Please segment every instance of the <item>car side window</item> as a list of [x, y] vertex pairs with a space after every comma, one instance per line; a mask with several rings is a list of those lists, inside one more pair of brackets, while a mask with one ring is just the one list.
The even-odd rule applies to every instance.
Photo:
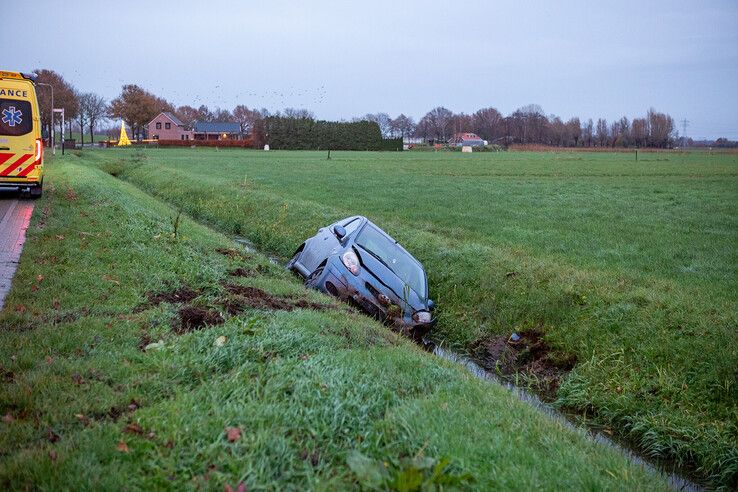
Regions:
[[360, 223], [360, 218], [359, 220], [358, 218], [351, 221], [343, 226], [345, 228], [347, 236], [351, 234], [359, 227]]

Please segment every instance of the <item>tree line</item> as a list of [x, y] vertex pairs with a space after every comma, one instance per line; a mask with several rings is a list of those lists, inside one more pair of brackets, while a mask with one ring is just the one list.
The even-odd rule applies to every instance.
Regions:
[[[351, 119], [351, 122], [369, 121], [376, 124], [384, 138], [400, 138], [413, 137], [436, 143], [446, 143], [455, 133], [473, 132], [491, 144], [538, 144], [562, 147], [645, 147], [667, 148], [674, 145], [678, 138], [674, 119], [669, 115], [650, 108], [645, 115], [630, 119], [626, 116], [609, 122], [603, 118], [582, 120], [575, 116], [565, 121], [556, 115], [546, 115], [540, 105], [530, 104], [518, 109], [506, 116], [494, 107], [482, 108], [471, 114], [453, 112], [442, 106], [431, 109], [416, 122], [413, 117], [401, 114], [394, 118], [385, 113], [372, 113]], [[146, 125], [162, 111], [173, 112], [188, 128], [196, 121], [220, 121], [237, 122], [243, 134], [250, 135], [270, 117], [316, 121], [310, 110], [289, 108], [281, 112], [271, 113], [265, 109], [254, 109], [240, 103], [231, 110], [219, 108], [212, 110], [205, 105], [197, 107], [186, 105], [178, 106], [134, 84], [124, 85], [119, 96], [108, 103], [95, 93], [80, 93], [59, 74], [52, 70], [42, 69], [36, 71], [39, 82], [53, 85], [56, 108], [64, 108], [70, 137], [73, 127], [79, 128], [83, 144], [86, 131], [94, 142], [95, 129], [106, 119], [122, 119], [129, 126], [134, 140], [145, 137]], [[50, 92], [42, 84], [37, 91], [41, 112], [42, 125], [49, 132], [51, 99]], [[58, 120], [59, 131], [65, 131]]]
[[626, 116], [611, 122], [599, 117], [596, 122], [591, 119], [582, 122], [577, 116], [565, 121], [554, 115], [547, 116], [539, 105], [532, 104], [521, 107], [506, 117], [494, 107], [483, 108], [471, 114], [455, 113], [444, 107], [437, 107], [429, 111], [416, 123], [412, 118], [402, 114], [393, 119], [385, 113], [367, 114], [362, 119], [377, 122], [385, 136], [406, 137], [411, 136], [433, 142], [447, 142], [455, 133], [472, 132], [491, 143], [509, 144], [538, 144], [562, 147], [651, 147], [665, 148], [673, 145], [678, 137], [673, 117], [650, 108], [644, 116], [629, 120]]

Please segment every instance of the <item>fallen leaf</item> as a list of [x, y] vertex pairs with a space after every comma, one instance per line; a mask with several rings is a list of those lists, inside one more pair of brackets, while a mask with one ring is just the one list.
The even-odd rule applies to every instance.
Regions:
[[227, 340], [228, 339], [224, 336], [221, 336], [217, 337], [214, 343], [214, 346], [219, 347], [220, 347], [224, 346]]
[[83, 414], [75, 414], [75, 417], [86, 427], [90, 425], [90, 419]]
[[124, 441], [120, 441], [117, 446], [117, 450], [124, 453], [128, 453], [129, 451], [129, 449], [127, 445]]
[[166, 441], [165, 446], [166, 448], [171, 449], [173, 448], [174, 444], [172, 440], [170, 439]]
[[307, 354], [303, 354], [299, 356], [299, 358], [300, 360], [305, 361], [309, 360], [310, 356]]
[[[236, 488], [236, 492], [246, 492], [246, 487], [244, 483], [240, 482]], [[234, 492], [233, 488], [229, 485], [227, 483], [224, 487], [224, 492]]]
[[80, 385], [84, 384], [85, 382], [84, 378], [80, 375], [81, 374], [76, 373], [71, 376], [71, 377], [75, 384]]
[[156, 435], [154, 435], [156, 434], [152, 431], [148, 433], [146, 437], [149, 439], [154, 439]]
[[113, 277], [109, 275], [103, 275], [102, 278], [107, 281], [108, 281], [117, 285], [120, 285], [120, 281]]
[[143, 428], [137, 423], [133, 422], [126, 425], [125, 429], [124, 427], [124, 432], [131, 434], [133, 434], [142, 435], [144, 432]]
[[6, 413], [2, 418], [3, 422], [7, 423], [11, 423], [15, 420], [11, 413]]
[[56, 462], [57, 460], [57, 455], [56, 451], [52, 450], [47, 454], [52, 462]]
[[241, 432], [239, 428], [237, 427], [227, 427], [225, 430], [227, 440], [232, 443], [233, 442], [237, 441], [241, 436]]
[[51, 364], [54, 362], [54, 358], [50, 356], [46, 356], [46, 363], [50, 365]]
[[33, 284], [31, 288], [32, 292], [35, 292], [39, 290], [39, 287], [35, 284]]
[[128, 406], [128, 410], [130, 411], [134, 411], [140, 407], [140, 403], [134, 399], [132, 399]]
[[65, 239], [66, 238], [62, 235], [57, 235], [56, 238], [57, 240], [61, 240], [60, 241]]
[[44, 280], [44, 276], [40, 274], [38, 275], [37, 275], [36, 279], [38, 282], [42, 282]]
[[58, 310], [59, 308], [60, 310], [60, 303], [59, 299], [54, 298], [52, 302], [54, 309]]
[[26, 311], [26, 307], [22, 304], [19, 304], [15, 306], [15, 311], [22, 314], [23, 313]]

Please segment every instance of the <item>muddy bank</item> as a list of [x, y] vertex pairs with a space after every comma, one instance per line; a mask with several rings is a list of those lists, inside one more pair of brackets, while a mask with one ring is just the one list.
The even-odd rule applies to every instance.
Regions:
[[577, 362], [576, 356], [554, 348], [546, 340], [543, 331], [536, 329], [530, 329], [511, 334], [482, 339], [472, 346], [472, 352], [479, 363], [485, 370], [501, 375], [523, 377], [530, 387], [534, 388], [548, 399], [554, 398], [564, 377], [573, 369]]

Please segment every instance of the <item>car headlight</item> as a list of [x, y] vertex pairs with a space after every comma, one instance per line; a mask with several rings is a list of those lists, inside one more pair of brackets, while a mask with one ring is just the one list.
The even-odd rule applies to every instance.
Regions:
[[360, 271], [360, 265], [359, 260], [356, 254], [353, 250], [348, 250], [341, 256], [341, 260], [345, 267], [354, 275], [358, 275]]
[[426, 311], [418, 311], [414, 313], [412, 317], [415, 322], [420, 323], [430, 323], [432, 319], [432, 316], [430, 312]]

